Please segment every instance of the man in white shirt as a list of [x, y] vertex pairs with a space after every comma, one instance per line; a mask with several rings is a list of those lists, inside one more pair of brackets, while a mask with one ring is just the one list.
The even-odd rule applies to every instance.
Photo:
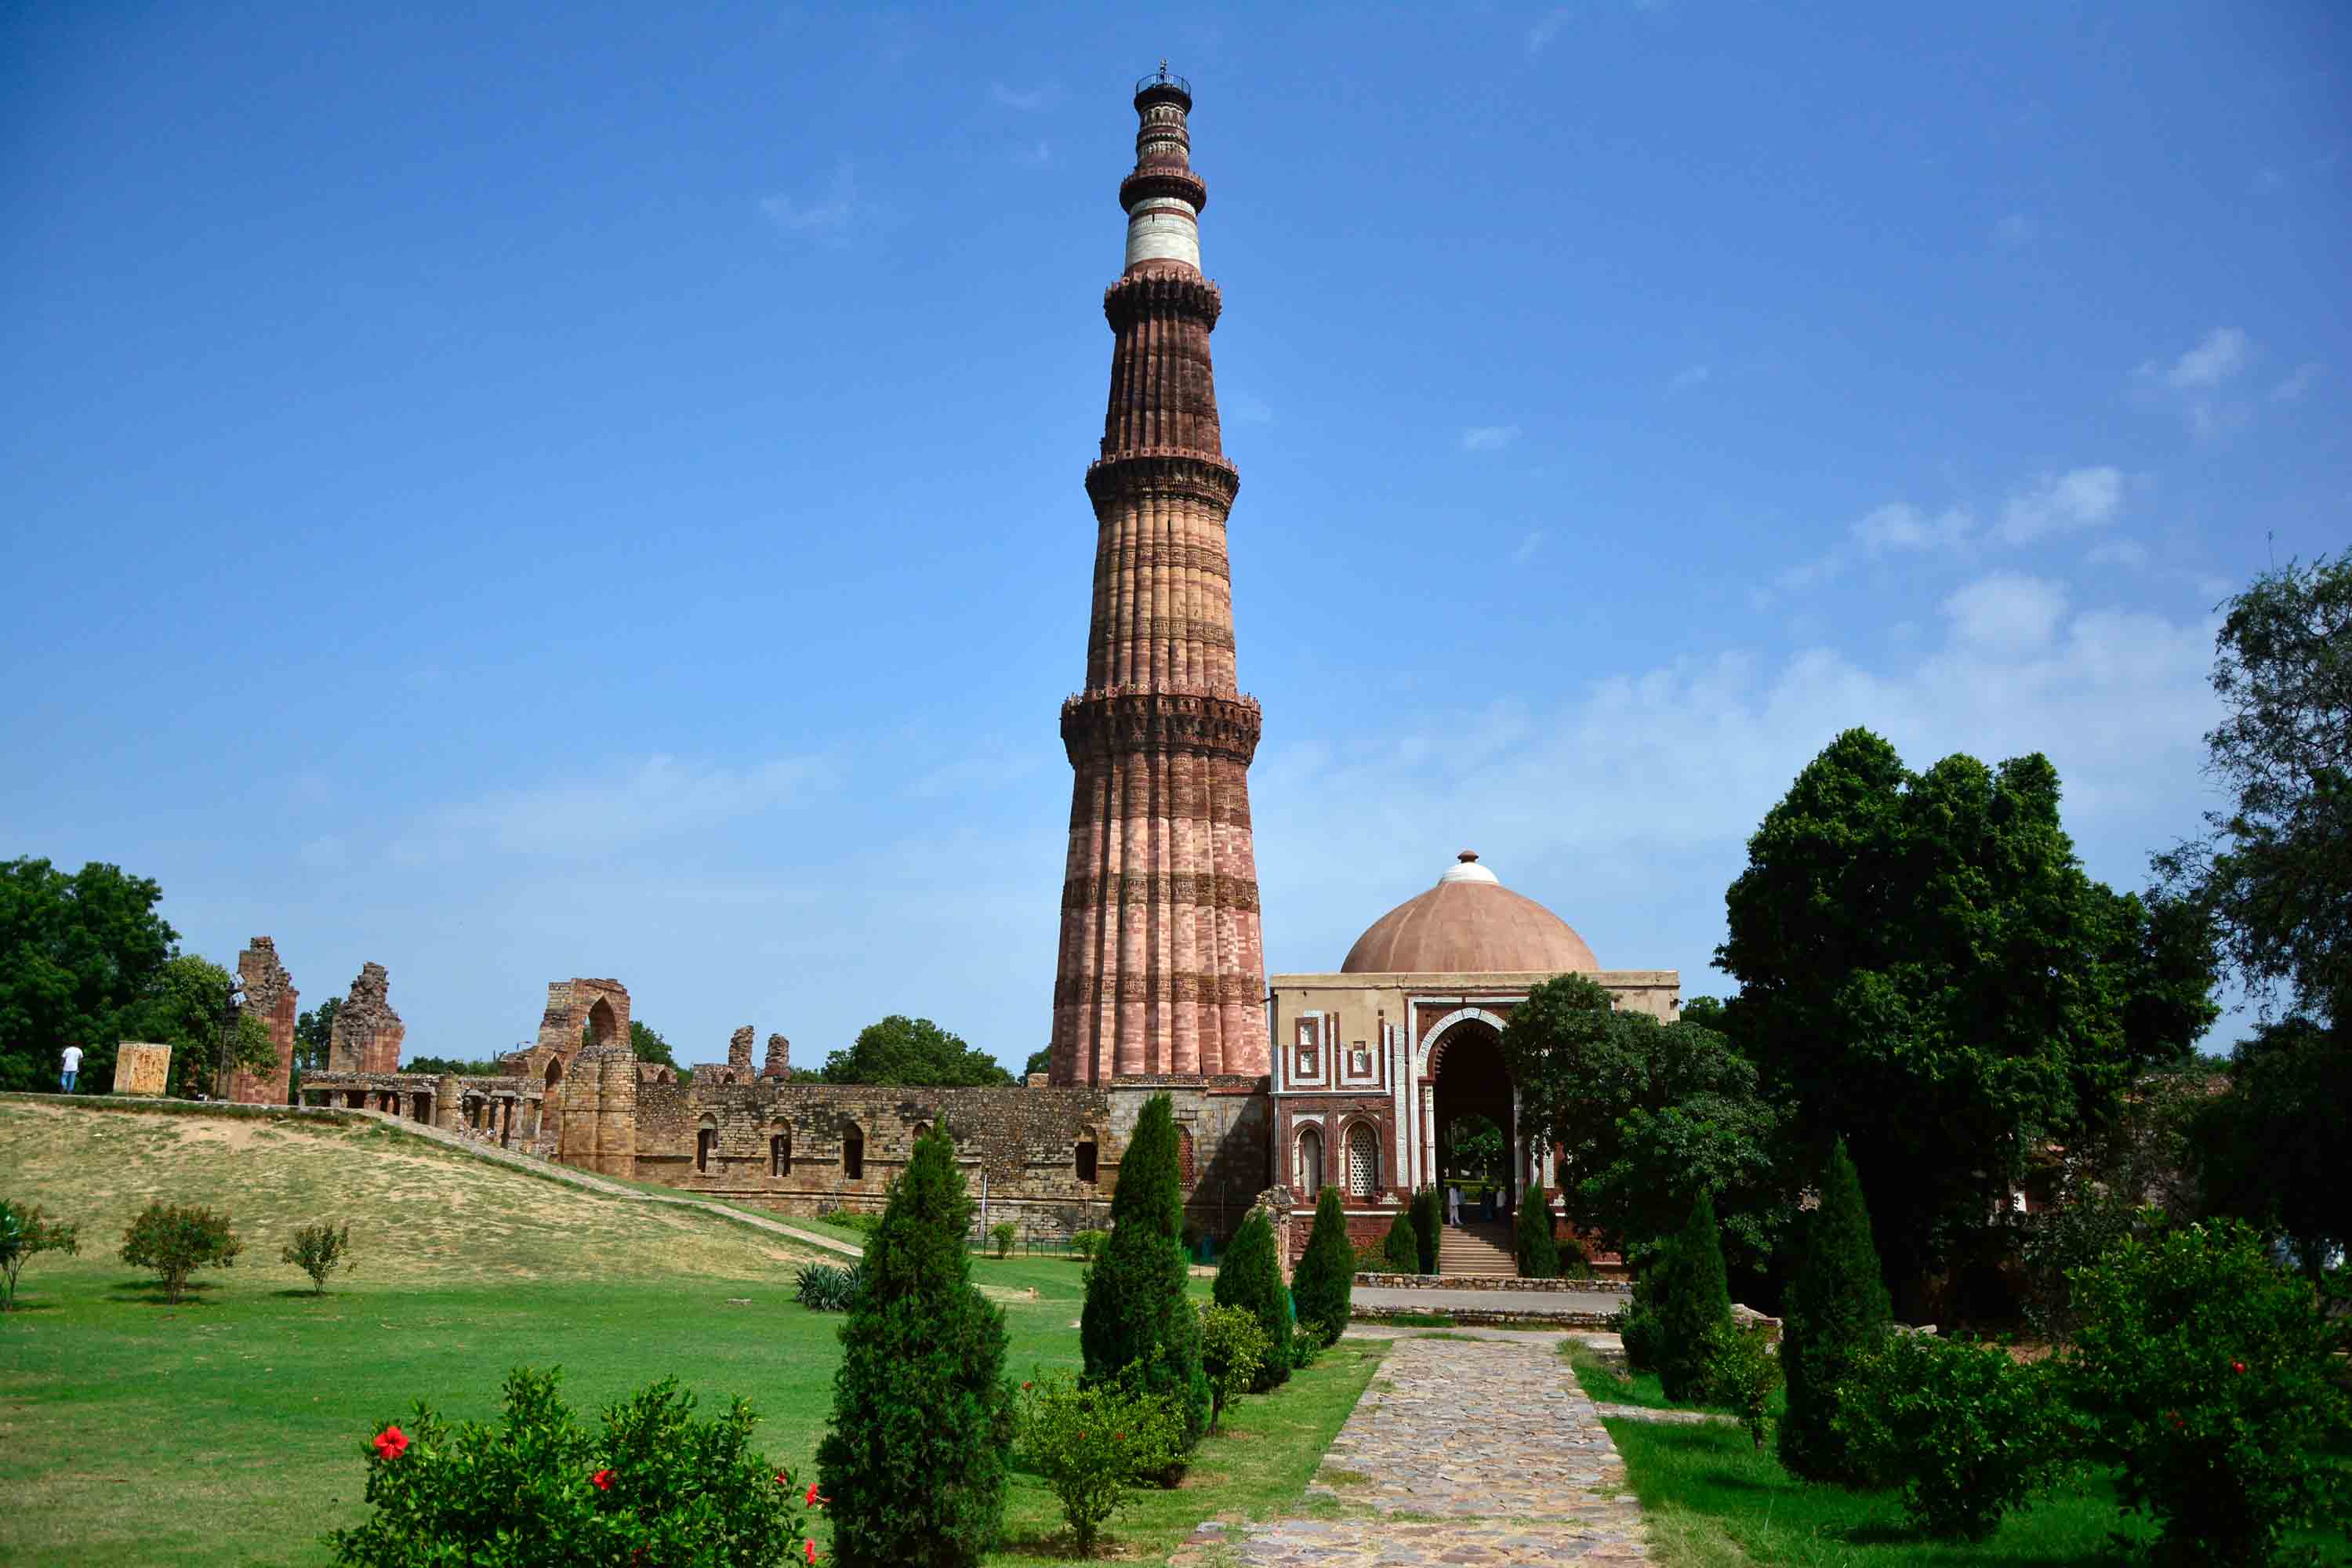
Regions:
[[84, 1052], [78, 1046], [68, 1045], [62, 1052], [61, 1092], [71, 1093], [76, 1092], [79, 1067]]

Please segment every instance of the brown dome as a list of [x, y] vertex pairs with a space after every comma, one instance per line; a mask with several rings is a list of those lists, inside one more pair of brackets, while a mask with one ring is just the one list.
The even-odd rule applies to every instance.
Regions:
[[1342, 973], [1596, 973], [1600, 967], [1592, 951], [1571, 927], [1540, 904], [1504, 888], [1491, 871], [1477, 864], [1475, 852], [1465, 851], [1433, 889], [1396, 907], [1369, 928], [1351, 947], [1342, 965]]

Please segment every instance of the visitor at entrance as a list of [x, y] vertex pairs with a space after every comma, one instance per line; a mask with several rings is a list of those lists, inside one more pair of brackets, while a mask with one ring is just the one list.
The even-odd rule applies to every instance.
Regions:
[[1462, 1192], [1458, 1184], [1450, 1184], [1446, 1189], [1447, 1196], [1446, 1225], [1458, 1228], [1462, 1224]]
[[70, 1045], [64, 1048], [62, 1055], [61, 1092], [69, 1094], [76, 1091], [79, 1066], [83, 1055], [81, 1047]]

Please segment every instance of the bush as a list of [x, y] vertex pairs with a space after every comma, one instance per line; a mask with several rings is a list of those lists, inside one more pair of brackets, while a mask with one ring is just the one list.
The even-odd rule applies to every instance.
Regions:
[[25, 1263], [40, 1253], [58, 1250], [70, 1255], [79, 1253], [79, 1225], [49, 1220], [39, 1205], [20, 1206], [0, 1199], [0, 1311], [14, 1310], [18, 1276]]
[[2121, 1198], [2103, 1194], [2079, 1191], [2063, 1205], [2026, 1217], [2019, 1247], [2021, 1306], [2027, 1328], [2058, 1350], [2070, 1345], [2080, 1317], [2074, 1307], [2070, 1276], [2074, 1270], [2095, 1264], [2135, 1229], [2133, 1211]]
[[479, 1568], [566, 1568], [574, 1563], [694, 1563], [718, 1568], [764, 1568], [805, 1556], [809, 1498], [749, 1441], [757, 1418], [740, 1398], [719, 1420], [690, 1420], [694, 1399], [668, 1378], [603, 1411], [601, 1433], [584, 1430], [557, 1395], [558, 1373], [520, 1368], [508, 1374], [502, 1422], [448, 1425], [420, 1401], [404, 1424], [383, 1423], [362, 1447], [369, 1461], [365, 1500], [375, 1510], [361, 1526], [330, 1534], [337, 1563], [373, 1568], [425, 1568], [460, 1562]]
[[874, 1211], [836, 1209], [821, 1216], [836, 1226], [856, 1233], [863, 1238], [870, 1239], [879, 1228], [883, 1215]]
[[1409, 1212], [1402, 1209], [1394, 1218], [1383, 1242], [1381, 1267], [1388, 1272], [1412, 1274], [1420, 1272], [1420, 1249], [1418, 1238]]
[[1287, 1380], [1292, 1366], [1290, 1300], [1281, 1276], [1273, 1228], [1265, 1211], [1254, 1207], [1242, 1222], [1218, 1271], [1211, 1294], [1215, 1304], [1249, 1310], [1267, 1340], [1267, 1350], [1252, 1392], [1265, 1393]]
[[1665, 1247], [1653, 1268], [1654, 1299], [1657, 1320], [1656, 1366], [1666, 1398], [1680, 1405], [1708, 1399], [1707, 1368], [1716, 1336], [1729, 1321], [1729, 1300], [1725, 1266], [1711, 1198], [1703, 1192], [1693, 1203], [1685, 1229]]
[[1317, 1349], [1336, 1342], [1349, 1321], [1355, 1258], [1349, 1237], [1339, 1192], [1328, 1184], [1321, 1192], [1307, 1244], [1294, 1274], [1292, 1291], [1297, 1322], [1303, 1330], [1310, 1325], [1317, 1331]]
[[1619, 1333], [1631, 1372], [1656, 1372], [1662, 1352], [1662, 1332], [1656, 1308], [1657, 1269], [1665, 1251], [1671, 1250], [1671, 1242], [1665, 1247], [1653, 1246], [1640, 1249], [1632, 1259], [1634, 1265], [1633, 1283], [1625, 1305], [1612, 1315], [1611, 1326]]
[[1070, 1238], [1073, 1251], [1083, 1260], [1091, 1261], [1097, 1256], [1109, 1237], [1109, 1231], [1091, 1227], [1075, 1232]]
[[1208, 1430], [1213, 1432], [1223, 1407], [1255, 1386], [1271, 1349], [1268, 1338], [1253, 1313], [1241, 1308], [1205, 1303], [1201, 1304], [1204, 1369], [1211, 1386], [1213, 1404]]
[[965, 1242], [973, 1209], [943, 1125], [919, 1139], [861, 1264], [865, 1282], [840, 1335], [845, 1351], [835, 1375], [830, 1429], [816, 1451], [822, 1486], [831, 1500], [835, 1552], [844, 1568], [970, 1568], [1001, 1532], [1014, 1419], [1013, 1390], [1003, 1373], [1007, 1336], [1002, 1310], [983, 1299], [970, 1279], [971, 1262]]
[[1111, 1237], [1087, 1273], [1080, 1323], [1086, 1380], [1098, 1383], [1136, 1367], [1137, 1388], [1172, 1398], [1182, 1425], [1181, 1449], [1187, 1451], [1201, 1437], [1212, 1411], [1212, 1397], [1202, 1365], [1200, 1321], [1188, 1295], [1189, 1265], [1181, 1238], [1184, 1226], [1171, 1098], [1162, 1093], [1147, 1100], [1123, 1155], [1113, 1199]]
[[1413, 1195], [1409, 1210], [1415, 1234], [1418, 1249], [1417, 1272], [1433, 1275], [1438, 1273], [1444, 1218], [1444, 1194], [1438, 1186], [1425, 1186]]
[[1559, 1263], [1553, 1220], [1545, 1189], [1538, 1184], [1529, 1191], [1519, 1206], [1515, 1224], [1515, 1245], [1517, 1272], [1523, 1278], [1550, 1279], [1558, 1276]]
[[2161, 1527], [2161, 1552], [2177, 1561], [2259, 1564], [2273, 1560], [2288, 1528], [2347, 1519], [2347, 1491], [2326, 1450], [2352, 1437], [2352, 1413], [2330, 1373], [2339, 1332], [2326, 1321], [2310, 1286], [2273, 1267], [2257, 1233], [2227, 1221], [2125, 1239], [2097, 1265], [2075, 1270], [2076, 1352], [2063, 1373], [2068, 1396], [2106, 1457], [2120, 1466], [2117, 1486], [2126, 1508], [2151, 1515]]
[[849, 1311], [855, 1309], [862, 1296], [865, 1283], [864, 1264], [845, 1267], [823, 1264], [805, 1265], [797, 1272], [794, 1300], [806, 1307], [818, 1311]]
[[1580, 1240], [1571, 1235], [1559, 1239], [1557, 1278], [1579, 1279], [1593, 1279], [1593, 1270], [1589, 1251]]
[[1781, 1384], [1780, 1366], [1768, 1331], [1761, 1323], [1743, 1328], [1727, 1318], [1715, 1326], [1708, 1338], [1705, 1379], [1711, 1398], [1734, 1409], [1760, 1453], [1769, 1428], [1769, 1404]]
[[355, 1268], [355, 1260], [352, 1255], [348, 1223], [340, 1228], [324, 1222], [300, 1226], [281, 1250], [280, 1262], [299, 1267], [313, 1279], [314, 1294], [323, 1294], [328, 1280], [336, 1271]]
[[232, 1266], [243, 1245], [234, 1234], [229, 1215], [201, 1206], [172, 1205], [158, 1200], [151, 1203], [126, 1228], [121, 1257], [125, 1263], [153, 1270], [162, 1283], [168, 1302], [176, 1303], [183, 1299], [189, 1276], [198, 1268]]
[[1900, 1486], [1906, 1517], [1927, 1534], [1977, 1542], [1990, 1538], [2005, 1513], [2021, 1509], [2057, 1479], [2066, 1453], [2063, 1420], [2041, 1371], [2018, 1365], [2002, 1351], [1918, 1334], [1896, 1333], [1858, 1364], [1832, 1418], [1834, 1432], [1853, 1447], [1853, 1466], [1878, 1484]]
[[1328, 1338], [1323, 1325], [1300, 1321], [1294, 1325], [1291, 1340], [1293, 1369], [1304, 1369], [1311, 1366], [1319, 1355], [1335, 1340]]
[[1780, 1358], [1787, 1388], [1786, 1413], [1778, 1431], [1778, 1456], [1790, 1472], [1811, 1480], [1858, 1481], [1864, 1475], [1834, 1426], [1842, 1385], [1853, 1376], [1863, 1360], [1877, 1351], [1887, 1334], [1892, 1314], [1858, 1178], [1842, 1141], [1833, 1149], [1822, 1185], [1820, 1205], [1804, 1227], [1801, 1256], [1787, 1298]]
[[989, 1234], [993, 1247], [994, 1255], [999, 1260], [1008, 1258], [1018, 1234], [1018, 1227], [1013, 1222], [1006, 1221], [990, 1227]]
[[1126, 1500], [1125, 1491], [1144, 1478], [1163, 1473], [1178, 1463], [1184, 1449], [1181, 1420], [1169, 1397], [1141, 1391], [1130, 1376], [1081, 1384], [1061, 1371], [1024, 1384], [1029, 1395], [1021, 1417], [1023, 1451], [1055, 1493], [1075, 1538], [1076, 1555], [1091, 1557], [1103, 1525]]

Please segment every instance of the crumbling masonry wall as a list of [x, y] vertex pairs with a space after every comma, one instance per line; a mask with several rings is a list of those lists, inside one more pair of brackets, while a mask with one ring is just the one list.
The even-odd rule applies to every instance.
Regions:
[[328, 1071], [334, 1074], [392, 1074], [397, 1072], [405, 1027], [388, 1001], [388, 974], [383, 964], [366, 962], [338, 1010], [331, 1033]]
[[238, 1104], [283, 1105], [289, 1100], [299, 995], [289, 974], [279, 961], [270, 936], [255, 936], [238, 958], [237, 970], [244, 994], [246, 1010], [258, 1017], [268, 1031], [276, 1053], [275, 1067], [261, 1074], [239, 1066], [231, 1071], [226, 1097]]

